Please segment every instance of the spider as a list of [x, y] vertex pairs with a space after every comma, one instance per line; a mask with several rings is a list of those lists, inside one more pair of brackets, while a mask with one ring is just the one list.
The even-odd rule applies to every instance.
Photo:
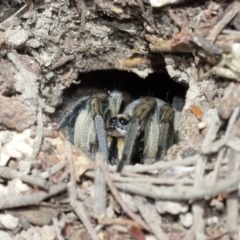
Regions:
[[92, 157], [94, 157], [96, 152], [99, 151], [105, 154], [108, 159], [108, 150], [106, 137], [105, 124], [110, 118], [118, 113], [120, 109], [122, 101], [122, 93], [115, 91], [109, 94], [103, 93], [97, 93], [90, 96], [83, 97], [78, 100], [61, 118], [59, 122], [59, 130], [66, 130], [67, 134], [74, 146], [79, 148]]
[[134, 153], [138, 150], [137, 143], [143, 143], [143, 148], [141, 162], [145, 164], [150, 164], [163, 158], [167, 150], [174, 143], [174, 110], [172, 106], [159, 99], [151, 97], [143, 97], [132, 102], [120, 113], [123, 97], [122, 92], [114, 91], [109, 94], [103, 93], [97, 93], [91, 96], [84, 97], [80, 99], [74, 104], [70, 110], [61, 120], [58, 125], [60, 129], [68, 128], [70, 133], [70, 139], [75, 146], [81, 149], [86, 153], [92, 155], [99, 151], [106, 155], [109, 164], [117, 164], [117, 171], [121, 172], [123, 168], [126, 164], [131, 164]]

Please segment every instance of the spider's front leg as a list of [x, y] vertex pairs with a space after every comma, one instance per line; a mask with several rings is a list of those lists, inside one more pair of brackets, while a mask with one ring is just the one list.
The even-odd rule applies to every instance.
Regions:
[[106, 102], [108, 96], [106, 94], [102, 93], [98, 93], [93, 95], [90, 101], [91, 109], [92, 116], [94, 120], [96, 133], [99, 147], [100, 152], [104, 154], [108, 160], [108, 154], [107, 141], [106, 137], [105, 124], [103, 118], [103, 103]]
[[[76, 120], [74, 125], [73, 142], [74, 145], [82, 150], [86, 153], [91, 155], [96, 153], [99, 149], [108, 157], [108, 150], [107, 152], [106, 142], [105, 127], [104, 122], [102, 118], [103, 110], [107, 102], [108, 95], [104, 93], [97, 93], [89, 97], [83, 102], [76, 105], [80, 107], [78, 107], [78, 111], [76, 111]], [[101, 147], [99, 144], [99, 138], [101, 141]]]
[[166, 104], [164, 105], [163, 105], [160, 111], [160, 116], [159, 121], [160, 125], [159, 140], [158, 147], [159, 151], [159, 155], [157, 158], [158, 160], [162, 160], [165, 155], [168, 148], [172, 146], [174, 142], [174, 135], [175, 137], [174, 130], [174, 109], [171, 105], [167, 104]]
[[[118, 172], [121, 172], [124, 166], [131, 163], [132, 154], [134, 147], [134, 146], [136, 139], [143, 130], [145, 126], [146, 121], [149, 117], [156, 109], [156, 104], [157, 104], [154, 98], [150, 97], [146, 97], [135, 101], [128, 105], [129, 106], [125, 109], [124, 114], [131, 116], [131, 119], [128, 125], [128, 129], [126, 135], [123, 149], [122, 158], [119, 163], [117, 169]], [[155, 144], [156, 146], [158, 141], [157, 140]]]

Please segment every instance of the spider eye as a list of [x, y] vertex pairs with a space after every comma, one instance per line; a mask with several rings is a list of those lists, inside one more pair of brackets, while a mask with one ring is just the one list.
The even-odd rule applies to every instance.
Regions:
[[119, 118], [119, 120], [120, 124], [124, 126], [128, 124], [128, 120], [127, 120], [124, 118]]
[[117, 119], [116, 117], [112, 117], [109, 121], [109, 122], [111, 125], [116, 123]]

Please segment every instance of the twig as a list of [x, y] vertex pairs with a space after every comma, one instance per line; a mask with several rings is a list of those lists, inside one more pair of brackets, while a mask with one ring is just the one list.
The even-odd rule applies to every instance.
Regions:
[[198, 200], [208, 198], [212, 196], [216, 195], [222, 192], [231, 192], [238, 189], [238, 185], [240, 180], [240, 170], [233, 172], [228, 176], [224, 179], [220, 180], [214, 184], [209, 184], [206, 186], [202, 186], [197, 189], [193, 187], [177, 186], [173, 187], [159, 187], [153, 186], [149, 184], [135, 184], [127, 183], [129, 184], [119, 183], [114, 183], [117, 188], [129, 193], [135, 194], [155, 199], [172, 200]]
[[147, 15], [147, 13], [146, 13], [143, 0], [137, 0], [137, 3], [139, 7], [143, 17], [144, 17], [144, 18], [148, 23], [155, 31], [157, 33], [159, 33], [158, 29], [156, 28], [154, 24]]
[[61, 233], [62, 230], [60, 226], [59, 225], [58, 219], [56, 218], [52, 218], [52, 220], [55, 232], [56, 232], [57, 240], [64, 240], [64, 239]]
[[192, 209], [194, 220], [194, 231], [195, 239], [198, 240], [205, 240], [206, 238], [204, 231], [205, 225], [203, 217], [204, 211], [204, 207], [202, 202], [198, 201], [193, 204]]
[[155, 171], [161, 169], [165, 169], [177, 166], [179, 166], [194, 165], [196, 162], [199, 156], [200, 155], [195, 155], [190, 157], [182, 159], [177, 159], [173, 161], [166, 162], [160, 161], [155, 163], [151, 165], [139, 165], [129, 166], [125, 166], [123, 172], [133, 172], [138, 173], [151, 171]]
[[68, 161], [70, 165], [70, 178], [71, 178], [70, 182], [69, 193], [70, 203], [72, 207], [72, 208], [85, 227], [88, 233], [92, 240], [97, 240], [99, 239], [86, 213], [86, 210], [83, 205], [82, 202], [76, 200], [77, 198], [76, 185], [76, 181], [75, 174], [74, 165], [72, 157], [71, 146], [69, 142], [67, 141], [66, 140], [66, 145], [67, 155]]
[[193, 224], [191, 227], [185, 235], [183, 239], [184, 240], [190, 240], [194, 239], [193, 229], [194, 230]]
[[[240, 212], [235, 209], [238, 209], [238, 201], [239, 203], [238, 196], [238, 191], [233, 191], [235, 192], [231, 192], [228, 196], [226, 206], [227, 204], [227, 229], [229, 233], [232, 240], [238, 240], [239, 238], [239, 232], [238, 227], [239, 229], [238, 223], [239, 213]], [[234, 170], [235, 170], [237, 163], [238, 165], [239, 159], [239, 153], [238, 153], [231, 149], [228, 149], [228, 153], [227, 154], [228, 158], [228, 162], [229, 174]]]
[[227, 146], [234, 150], [238, 152], [240, 152], [240, 139], [237, 137], [231, 137], [226, 144]]
[[37, 120], [37, 124], [35, 136], [35, 142], [33, 150], [28, 160], [29, 161], [34, 161], [38, 154], [42, 143], [43, 135], [43, 119], [42, 108], [39, 103], [38, 109]]
[[124, 210], [128, 215], [145, 229], [151, 232], [150, 228], [149, 227], [138, 215], [133, 212], [132, 211], [126, 204], [122, 199], [122, 198], [119, 192], [112, 181], [112, 180], [108, 172], [103, 168], [102, 169], [104, 172], [105, 176], [108, 186], [110, 189], [113, 195], [117, 201]]
[[16, 12], [4, 21], [0, 24], [0, 28], [8, 21], [17, 15], [27, 7], [27, 4], [26, 4], [22, 7]]
[[236, 30], [225, 29], [221, 32], [224, 34], [226, 34], [240, 36], [240, 32]]
[[195, 45], [191, 43], [185, 44], [187, 43], [181, 43], [175, 44], [177, 43], [172, 40], [167, 40], [159, 38], [158, 37], [146, 34], [145, 37], [147, 40], [147, 41], [151, 42], [149, 45], [151, 51], [156, 52], [170, 52], [179, 53], [177, 52], [186, 53], [193, 52], [193, 51], [198, 49], [199, 48]]
[[113, 174], [112, 178], [114, 181], [119, 182], [124, 182], [126, 183], [131, 182], [135, 183], [136, 181], [139, 183], [150, 183], [154, 184], [169, 185], [173, 185], [177, 184], [182, 185], [192, 185], [193, 183], [193, 181], [189, 179], [174, 179], [168, 178], [170, 179], [165, 178], [161, 179], [161, 178], [148, 177], [144, 175], [142, 175], [142, 178], [132, 178], [126, 177], [114, 176]]
[[142, 216], [149, 225], [156, 238], [160, 240], [167, 240], [168, 238], [166, 234], [164, 232], [161, 227], [162, 220], [160, 216], [157, 212], [155, 207], [149, 202], [144, 198], [139, 196], [135, 196], [134, 198], [134, 202], [135, 202]]
[[76, 8], [78, 14], [82, 13], [81, 12], [80, 0], [79, 2], [79, 0], [75, 0]]
[[213, 169], [211, 181], [214, 182], [218, 181], [217, 180], [218, 173], [221, 165], [221, 163], [223, 159], [224, 155], [226, 151], [226, 148], [224, 147], [219, 151], [216, 162], [214, 166], [214, 171]]
[[201, 36], [201, 35], [194, 33], [192, 36], [192, 40], [196, 45], [202, 49], [209, 55], [221, 55], [222, 53], [222, 49], [218, 46], [214, 44], [213, 44], [208, 40]]
[[107, 218], [102, 218], [98, 220], [99, 224], [108, 225], [114, 225], [112, 224], [120, 225], [124, 225], [132, 227], [141, 228], [141, 226], [137, 223], [134, 221], [128, 219], [122, 218], [124, 217], [120, 217], [118, 218], [111, 219]]
[[[209, 127], [208, 131], [203, 142], [202, 147], [202, 151], [204, 154], [208, 154], [208, 153], [212, 152], [213, 142], [216, 139], [217, 133], [221, 125], [221, 121], [218, 115], [217, 111], [216, 110], [213, 114], [211, 124]], [[225, 144], [225, 142], [223, 142], [221, 146]], [[220, 138], [219, 142], [221, 140]]]
[[5, 197], [1, 197], [0, 205], [0, 209], [5, 209], [19, 207], [34, 205], [38, 205], [44, 200], [48, 198], [58, 194], [67, 190], [67, 186], [65, 183], [61, 183], [56, 185], [50, 187], [50, 188], [49, 192], [47, 192], [41, 191], [30, 194], [20, 195], [14, 195]]
[[85, 21], [86, 15], [85, 17], [86, 12], [86, 8], [85, 3], [83, 0], [80, 0], [81, 14], [81, 29], [83, 32], [85, 25]]
[[54, 63], [51, 69], [53, 70], [60, 67], [73, 60], [74, 59], [74, 55], [66, 55], [68, 56], [63, 56], [59, 59], [58, 60], [56, 63]]
[[[147, 176], [143, 174], [136, 174], [132, 175], [132, 173], [128, 172], [126, 172], [121, 175], [128, 176], [133, 176], [131, 177], [123, 177], [118, 175], [120, 174], [116, 173], [111, 173], [111, 177], [114, 182], [119, 182], [126, 183], [130, 182], [135, 183], [136, 181], [139, 183], [150, 183], [154, 184], [171, 185], [179, 184], [180, 185], [192, 185], [193, 183], [193, 181], [189, 179], [182, 179], [162, 178], [158, 178]], [[93, 178], [95, 178], [94, 173], [93, 171], [89, 171], [84, 174], [87, 176]]]
[[[198, 240], [205, 240], [206, 238], [204, 233], [205, 227], [205, 223], [203, 217], [204, 211], [204, 207], [202, 202], [200, 201], [195, 201], [192, 206], [192, 210], [194, 221], [194, 227], [195, 239]], [[202, 186], [202, 182], [205, 170], [206, 161], [206, 157], [202, 158], [199, 158], [198, 162], [196, 166], [195, 177], [194, 187], [197, 188], [201, 187]]]
[[95, 162], [96, 164], [95, 172], [94, 189], [94, 216], [98, 218], [100, 218], [104, 217], [106, 213], [107, 197], [106, 181], [104, 177], [104, 173], [101, 169], [101, 167], [106, 169], [106, 165], [107, 161], [105, 155], [100, 153], [97, 153]]
[[224, 138], [228, 139], [228, 137], [229, 137], [233, 126], [238, 116], [240, 111], [240, 107], [236, 107], [233, 112], [229, 120], [227, 128], [225, 134]]
[[226, 10], [224, 14], [224, 16], [215, 26], [210, 33], [207, 38], [208, 39], [213, 43], [217, 38], [217, 37], [224, 28], [236, 15], [240, 10], [240, 2], [236, 1], [234, 1]]
[[[216, 120], [216, 119], [212, 122], [204, 141], [202, 145], [202, 152], [206, 154], [207, 153], [212, 153], [216, 152], [225, 145], [226, 145], [230, 142], [229, 139], [232, 127], [235, 122], [240, 110], [240, 107], [236, 107], [238, 108], [235, 108], [232, 114], [227, 127], [224, 137], [214, 142], [213, 141], [216, 137], [217, 132], [219, 128], [220, 121], [219, 116], [218, 118], [219, 120]], [[217, 121], [217, 125], [214, 125], [215, 121]]]
[[30, 184], [33, 186], [37, 186], [43, 189], [47, 190], [48, 188], [48, 183], [44, 180], [40, 178], [29, 175], [24, 174], [13, 169], [11, 169], [7, 167], [0, 167], [0, 176], [1, 178], [10, 179], [18, 178], [19, 179], [26, 183]]
[[71, 205], [73, 209], [85, 227], [90, 236], [93, 240], [99, 240], [99, 239], [89, 219], [86, 213], [86, 210], [83, 205], [82, 202], [74, 200], [72, 200]]
[[51, 167], [50, 171], [47, 170], [47, 171], [41, 173], [40, 176], [41, 178], [45, 179], [49, 178], [49, 174], [51, 173], [53, 175], [62, 169], [69, 164], [68, 163], [66, 160], [63, 160], [61, 161], [55, 165]]
[[77, 189], [76, 185], [76, 181], [75, 174], [74, 165], [72, 155], [71, 147], [70, 142], [66, 141], [65, 142], [66, 149], [67, 155], [67, 157], [70, 168], [70, 186], [69, 190], [70, 194], [69, 193], [70, 201], [70, 202], [75, 201], [77, 198], [77, 194], [76, 189]]

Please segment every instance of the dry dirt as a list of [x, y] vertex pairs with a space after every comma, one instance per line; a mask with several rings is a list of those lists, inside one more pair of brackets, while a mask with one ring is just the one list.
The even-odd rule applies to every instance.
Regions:
[[[139, 0], [74, 0], [25, 0], [1, 0], [0, 5], [0, 181], [0, 239], [38, 240], [87, 239], [151, 239], [188, 240], [239, 239], [239, 192], [240, 172], [239, 168], [240, 144], [240, 3], [236, 1], [201, 1]], [[97, 154], [95, 163], [80, 150], [71, 145], [60, 131], [53, 115], [63, 104], [65, 90], [71, 86], [81, 89], [79, 74], [90, 72], [97, 70], [119, 70], [133, 72], [141, 78], [145, 78], [155, 72], [165, 72], [176, 82], [188, 87], [185, 103], [178, 126], [179, 142], [171, 147], [163, 161], [150, 165], [127, 166], [121, 175], [116, 173], [116, 166], [106, 166], [102, 154]]]

